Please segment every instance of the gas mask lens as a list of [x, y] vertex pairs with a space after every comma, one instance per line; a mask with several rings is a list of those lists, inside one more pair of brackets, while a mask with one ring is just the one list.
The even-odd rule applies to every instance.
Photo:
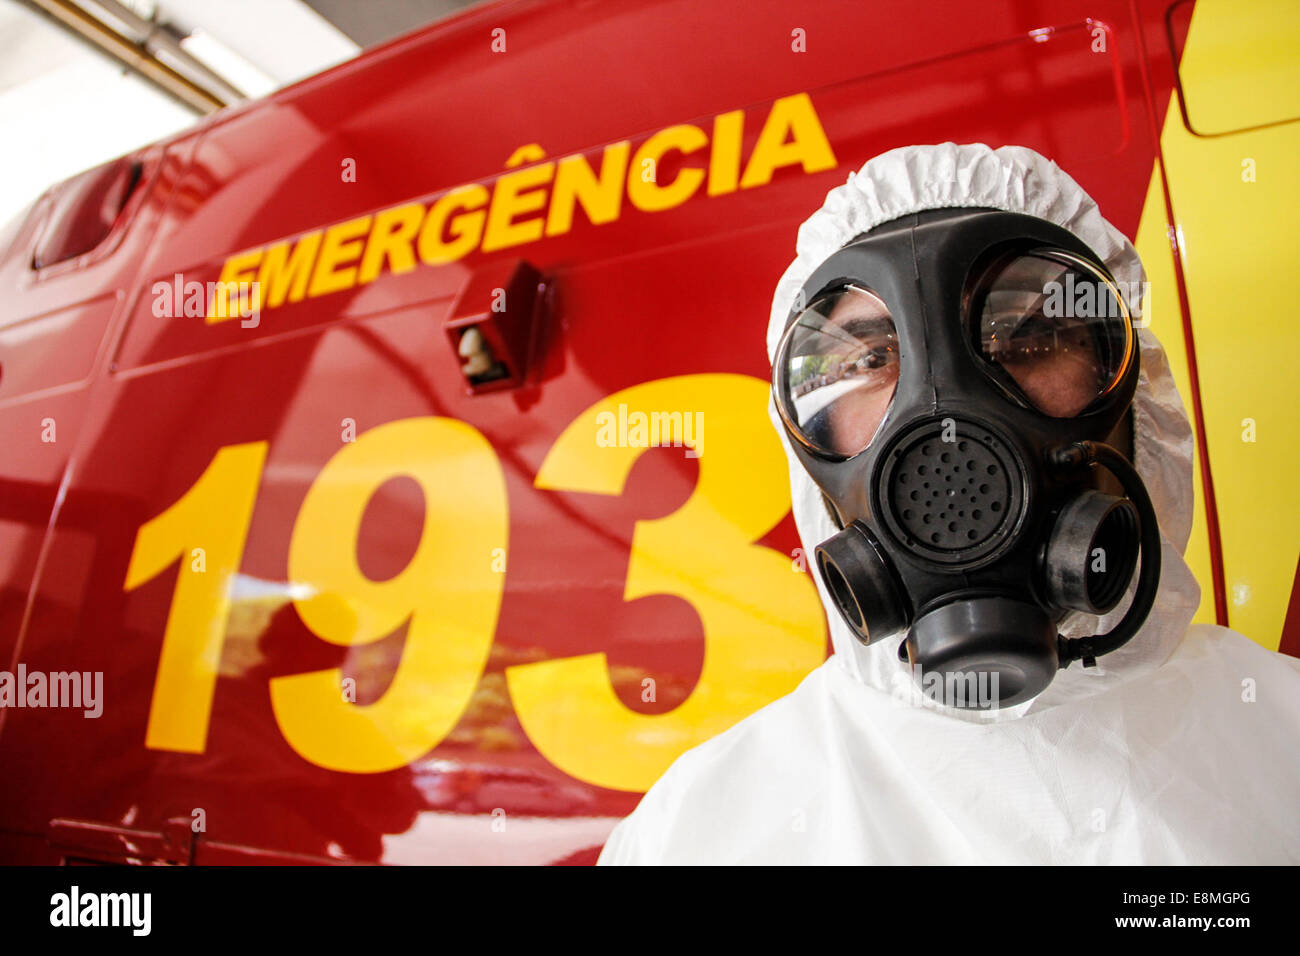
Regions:
[[855, 286], [846, 286], [818, 296], [788, 327], [777, 353], [775, 381], [778, 408], [789, 430], [812, 450], [827, 455], [849, 458], [863, 451], [874, 437], [891, 403], [899, 375], [899, 353], [895, 326], [887, 306], [876, 294]]
[[983, 272], [972, 290], [970, 318], [974, 349], [990, 367], [1003, 371], [1030, 405], [1049, 416], [1060, 418], [1077, 416], [1116, 384], [1126, 367], [1133, 349], [1133, 332], [1129, 313], [1114, 283], [1102, 272], [1083, 258], [1061, 250], [1037, 250], [1027, 254], [1003, 257]]

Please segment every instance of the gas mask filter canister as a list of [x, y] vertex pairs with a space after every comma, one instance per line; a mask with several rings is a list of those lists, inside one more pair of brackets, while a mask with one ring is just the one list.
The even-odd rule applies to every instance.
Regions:
[[[982, 709], [1014, 705], [1042, 693], [1058, 670], [1079, 659], [1086, 666], [1128, 641], [1142, 625], [1154, 601], [1159, 575], [1160, 544], [1156, 516], [1136, 469], [1104, 440], [1126, 419], [1139, 378], [1136, 336], [1125, 299], [1094, 252], [1067, 230], [1035, 217], [984, 209], [944, 209], [915, 214], [881, 225], [834, 253], [808, 279], [796, 300], [773, 363], [775, 405], [799, 459], [821, 490], [840, 532], [816, 547], [816, 567], [844, 620], [864, 645], [901, 636], [900, 651], [925, 689], [947, 706]], [[1101, 615], [1118, 606], [1140, 564], [1137, 585], [1127, 611], [1109, 633], [1067, 640], [1057, 628], [1069, 610]], [[1115, 476], [1123, 494], [1103, 491], [1103, 471]]]

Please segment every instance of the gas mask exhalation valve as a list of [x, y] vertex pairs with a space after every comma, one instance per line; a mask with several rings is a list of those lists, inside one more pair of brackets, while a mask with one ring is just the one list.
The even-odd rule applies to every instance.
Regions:
[[[896, 637], [919, 682], [950, 707], [989, 708], [1017, 704], [1044, 691], [1059, 669], [1078, 659], [1089, 666], [1136, 634], [1153, 604], [1159, 577], [1160, 540], [1154, 511], [1140, 477], [1122, 454], [1104, 443], [1130, 410], [1138, 375], [1136, 337], [1125, 301], [1097, 256], [1071, 233], [1041, 219], [999, 211], [960, 209], [918, 213], [880, 226], [833, 254], [806, 282], [774, 358], [775, 403], [799, 458], [823, 493], [840, 531], [816, 548], [816, 567], [847, 625], [864, 645]], [[1110, 632], [1070, 641], [1057, 632], [1067, 611], [1101, 615], [1119, 606], [1140, 564], [1141, 569], [1128, 610]], [[1123, 496], [1102, 490], [1101, 469], [1117, 478]]]

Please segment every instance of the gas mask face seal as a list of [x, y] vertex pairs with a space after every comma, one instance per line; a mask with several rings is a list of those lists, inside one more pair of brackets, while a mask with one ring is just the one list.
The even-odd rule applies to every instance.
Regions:
[[[1125, 298], [1097, 256], [1073, 234], [1042, 219], [993, 210], [947, 209], [915, 214], [882, 225], [834, 253], [802, 287], [773, 361], [775, 406], [800, 461], [822, 491], [841, 531], [816, 548], [817, 569], [846, 623], [864, 645], [901, 635], [900, 648], [924, 689], [948, 706], [989, 708], [1015, 704], [1042, 693], [1059, 669], [1078, 659], [1087, 666], [1132, 638], [1150, 611], [1159, 577], [1159, 533], [1150, 500], [1132, 464], [1104, 441], [1130, 410], [1139, 373], [1136, 336]], [[1134, 597], [1121, 621], [1108, 633], [1069, 641], [1056, 630], [1068, 610], [1102, 615], [1120, 603], [1140, 562]], [[1123, 496], [1101, 490], [1099, 467], [1117, 477]]]

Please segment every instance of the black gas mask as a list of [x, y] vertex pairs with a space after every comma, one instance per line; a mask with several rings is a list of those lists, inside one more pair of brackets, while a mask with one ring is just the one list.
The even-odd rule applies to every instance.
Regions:
[[[819, 486], [840, 532], [816, 547], [816, 566], [846, 623], [864, 645], [899, 636], [899, 656], [909, 661], [918, 680], [949, 706], [981, 708], [1014, 705], [1043, 692], [1058, 670], [1079, 659], [1087, 667], [1134, 636], [1154, 603], [1160, 568], [1159, 528], [1147, 492], [1131, 463], [1105, 441], [1127, 418], [1138, 380], [1138, 346], [1128, 306], [1098, 256], [1069, 231], [1034, 217], [984, 209], [944, 209], [915, 214], [879, 226], [829, 257], [802, 288], [774, 359], [775, 404], [801, 462]], [[1067, 640], [1057, 629], [1068, 610], [1100, 615], [1119, 604], [1140, 562], [1135, 595], [1119, 623], [1105, 634]], [[1106, 493], [1101, 468], [1112, 474], [1123, 494]]]

